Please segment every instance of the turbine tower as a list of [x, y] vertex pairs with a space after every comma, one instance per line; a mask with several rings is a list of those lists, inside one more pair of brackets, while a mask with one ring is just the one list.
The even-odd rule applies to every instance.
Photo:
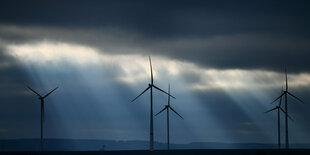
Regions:
[[[283, 111], [281, 112], [286, 113], [282, 108], [281, 106], [282, 98], [281, 96], [280, 100], [279, 105], [274, 108], [271, 109], [263, 113], [267, 113], [270, 112], [274, 110], [277, 110], [278, 124], [278, 147], [280, 150], [281, 146], [281, 143], [280, 136], [281, 138], [280, 133], [280, 111]], [[284, 93], [283, 92], [283, 86], [281, 92], [280, 94]], [[292, 120], [293, 120], [289, 115], [287, 116]]]
[[153, 123], [153, 88], [154, 88], [174, 98], [176, 98], [164, 91], [153, 84], [153, 77], [152, 68], [151, 59], [149, 55], [150, 68], [151, 74], [151, 83], [149, 83], [147, 88], [144, 91], [131, 101], [132, 102], [133, 102], [148, 90], [150, 89], [150, 147], [150, 151], [153, 151], [154, 149], [154, 140]]
[[43, 150], [43, 131], [44, 115], [44, 99], [57, 89], [58, 87], [55, 88], [44, 96], [42, 96], [30, 87], [28, 86], [26, 87], [29, 89], [37, 95], [39, 96], [39, 100], [41, 101], [41, 128], [40, 143], [40, 149]]
[[288, 108], [287, 99], [288, 95], [289, 95], [301, 102], [304, 103], [303, 101], [288, 91], [288, 87], [287, 72], [285, 68], [286, 87], [286, 90], [284, 91], [283, 92], [281, 95], [272, 102], [273, 103], [279, 99], [284, 95], [285, 97], [285, 135], [286, 149], [290, 148], [289, 147], [288, 129]]
[[[167, 110], [167, 148], [169, 151], [170, 147], [170, 143], [169, 132], [169, 109], [170, 109], [175, 113], [181, 118], [184, 119], [181, 115], [176, 112], [170, 105], [170, 96], [168, 95], [168, 105], [164, 105], [166, 106], [159, 112], [154, 116], [156, 116], [165, 110]], [[169, 95], [170, 93], [170, 83], [168, 89], [168, 93]]]

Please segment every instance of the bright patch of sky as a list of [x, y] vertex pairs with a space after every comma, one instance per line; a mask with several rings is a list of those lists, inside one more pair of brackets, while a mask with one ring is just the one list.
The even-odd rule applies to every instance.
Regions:
[[[91, 65], [98, 66], [106, 64], [116, 64], [122, 67], [122, 77], [114, 77], [117, 79], [129, 84], [134, 84], [149, 77], [149, 64], [147, 56], [137, 55], [119, 55], [105, 54], [94, 48], [73, 44], [43, 41], [37, 43], [17, 45], [13, 44], [8, 46], [11, 55], [28, 65], [36, 65], [48, 67], [59, 67], [59, 65], [68, 64], [76, 66], [77, 68]], [[160, 78], [161, 75], [156, 74], [162, 70], [166, 71], [170, 75], [175, 77], [180, 75], [185, 71], [200, 77], [198, 81], [192, 83], [188, 89], [205, 91], [215, 89], [241, 89], [252, 88], [256, 89], [261, 88], [280, 88], [284, 83], [284, 79], [284, 75], [276, 72], [261, 70], [251, 70], [231, 69], [221, 70], [209, 68], [202, 68], [191, 63], [168, 59], [163, 57], [152, 56], [156, 64], [153, 65], [154, 69], [154, 76]], [[310, 75], [306, 73], [296, 74], [288, 75], [288, 79], [295, 79], [288, 82], [291, 87], [309, 86], [310, 82]], [[283, 80], [274, 80], [276, 79], [283, 79]]]

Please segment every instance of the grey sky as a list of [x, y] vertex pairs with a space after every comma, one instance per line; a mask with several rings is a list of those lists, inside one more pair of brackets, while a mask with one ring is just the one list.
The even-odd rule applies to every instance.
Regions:
[[268, 69], [282, 71], [285, 66], [292, 69], [288, 71], [308, 71], [309, 65], [307, 58], [309, 49], [309, 22], [307, 18], [309, 14], [307, 1], [301, 1], [295, 3], [287, 1], [269, 2], [271, 1], [249, 2], [244, 1], [240, 2], [224, 1], [220, 2], [188, 1], [169, 2], [161, 1], [126, 2], [110, 1], [105, 2], [97, 1], [88, 2], [84, 1], [73, 3], [69, 1], [60, 3], [44, 1], [35, 2], [23, 1], [13, 2], [3, 2], [0, 15], [1, 23], [1, 40], [16, 42], [49, 39], [60, 41], [74, 42], [97, 47], [113, 53], [132, 53], [157, 54], [192, 62], [205, 66], [220, 68]]
[[[39, 106], [37, 97], [27, 90], [25, 86], [30, 85], [42, 92], [47, 92], [56, 86], [61, 87], [47, 100], [46, 115], [47, 137], [54, 138], [108, 139], [117, 140], [148, 140], [149, 106], [148, 93], [136, 103], [128, 102], [147, 86], [149, 75], [147, 58], [150, 54], [154, 60], [155, 83], [166, 90], [169, 81], [172, 85], [172, 91], [178, 99], [172, 102], [174, 107], [185, 117], [183, 121], [172, 115], [172, 128], [177, 130], [172, 135], [176, 143], [199, 141], [238, 142], [261, 142], [270, 143], [275, 142], [275, 114], [265, 115], [261, 113], [273, 106], [268, 104], [278, 94], [284, 79], [283, 73], [284, 67], [288, 68], [291, 90], [307, 102], [309, 90], [310, 27], [308, 5], [306, 1], [293, 2], [281, 1], [276, 2], [264, 1], [255, 2], [241, 1], [223, 1], [219, 2], [191, 1], [78, 1], [52, 2], [48, 1], [2, 1], [0, 7], [0, 116], [0, 138], [33, 138], [39, 136]], [[291, 113], [296, 120], [292, 126], [292, 142], [309, 142], [308, 108], [310, 104], [290, 104]], [[164, 116], [159, 116], [155, 121], [155, 140], [165, 141], [165, 127]], [[166, 96], [156, 93], [155, 111], [161, 110], [166, 101]]]

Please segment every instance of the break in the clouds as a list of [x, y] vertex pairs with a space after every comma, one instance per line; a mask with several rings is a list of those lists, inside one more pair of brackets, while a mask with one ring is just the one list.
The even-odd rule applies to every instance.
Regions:
[[[43, 93], [59, 85], [58, 90], [47, 99], [46, 112], [46, 138], [70, 138], [128, 140], [148, 140], [149, 100], [147, 93], [135, 103], [129, 103], [147, 84], [150, 79], [148, 56], [152, 56], [155, 80], [155, 84], [166, 90], [170, 81], [172, 88], [172, 92], [178, 99], [172, 101], [173, 106], [186, 119], [183, 121], [172, 115], [171, 134], [174, 143], [182, 143], [198, 141], [233, 142], [276, 142], [276, 114], [263, 114], [263, 112], [274, 106], [269, 104], [279, 94], [284, 81], [283, 69], [287, 66], [290, 90], [306, 102], [310, 100], [308, 96], [310, 82], [309, 65], [309, 23], [307, 19], [309, 15], [306, 2], [295, 3], [287, 2], [227, 2], [177, 1], [173, 2], [147, 1], [140, 2], [100, 1], [68, 1], [64, 2], [36, 1], [7, 1], [0, 5], [0, 61], [1, 82], [0, 135], [1, 139], [14, 138], [33, 138], [38, 136], [39, 128], [39, 107], [37, 97], [27, 90], [25, 86], [29, 85]], [[294, 118], [294, 123], [290, 123], [290, 134], [292, 142], [309, 142], [308, 110], [309, 104], [299, 104], [290, 98], [290, 113]], [[163, 115], [155, 118], [155, 141], [165, 141], [165, 120]], [[157, 92], [154, 97], [155, 103], [155, 112], [163, 107], [168, 97]]]

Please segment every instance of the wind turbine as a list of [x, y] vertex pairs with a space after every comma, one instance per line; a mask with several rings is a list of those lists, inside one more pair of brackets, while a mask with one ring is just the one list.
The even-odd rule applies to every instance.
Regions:
[[44, 99], [57, 89], [58, 87], [55, 88], [44, 96], [42, 96], [30, 87], [28, 85], [27, 88], [29, 89], [37, 95], [40, 97], [38, 98], [41, 102], [41, 128], [40, 143], [40, 148], [42, 151], [43, 147], [43, 131], [44, 115]]
[[286, 142], [286, 149], [290, 148], [289, 147], [288, 132], [288, 108], [287, 99], [288, 95], [289, 95], [301, 102], [304, 103], [303, 101], [288, 91], [288, 87], [287, 72], [285, 68], [286, 85], [286, 90], [284, 91], [283, 92], [281, 95], [272, 102], [273, 103], [279, 99], [284, 95], [285, 95], [285, 132], [286, 134], [285, 138]]
[[149, 83], [147, 88], [144, 91], [131, 101], [132, 102], [133, 102], [148, 90], [150, 89], [150, 151], [153, 151], [154, 147], [154, 140], [153, 123], [153, 88], [154, 88], [174, 98], [175, 98], [175, 97], [171, 95], [159, 88], [153, 84], [153, 77], [152, 68], [151, 59], [149, 55], [150, 68], [151, 72], [151, 83]]
[[[183, 119], [184, 119], [181, 115], [176, 112], [170, 105], [170, 96], [168, 95], [168, 105], [164, 105], [166, 106], [159, 112], [154, 116], [156, 116], [165, 110], [167, 110], [167, 146], [168, 150], [170, 149], [170, 145], [169, 130], [169, 109], [170, 109], [180, 117]], [[168, 89], [168, 93], [169, 95], [170, 93], [170, 83]]]
[[[280, 150], [281, 146], [281, 143], [280, 136], [281, 138], [280, 133], [280, 111], [283, 111], [281, 112], [286, 113], [282, 108], [281, 106], [282, 98], [281, 96], [280, 100], [279, 105], [274, 108], [271, 109], [263, 113], [267, 113], [270, 112], [274, 110], [277, 110], [278, 122], [278, 147]], [[283, 86], [281, 92], [280, 94], [284, 93], [283, 92]], [[292, 120], [293, 120], [289, 115], [287, 116]]]

